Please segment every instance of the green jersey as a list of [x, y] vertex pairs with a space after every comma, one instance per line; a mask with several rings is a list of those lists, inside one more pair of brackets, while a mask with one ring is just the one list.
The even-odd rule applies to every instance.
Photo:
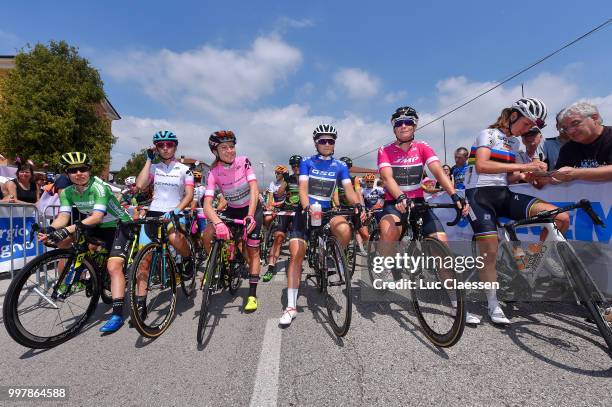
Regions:
[[292, 207], [295, 207], [300, 203], [299, 192], [298, 175], [294, 174], [290, 176], [289, 175], [287, 183], [288, 184], [286, 194], [285, 201], [285, 205]]
[[60, 198], [60, 212], [71, 213], [73, 205], [80, 213], [88, 216], [94, 211], [104, 212], [104, 217], [102, 222], [99, 226], [103, 228], [117, 227], [117, 220], [130, 221], [131, 219], [128, 213], [123, 209], [107, 184], [99, 178], [92, 176], [83, 192], [79, 193], [76, 188], [76, 185], [72, 185], [61, 191]]

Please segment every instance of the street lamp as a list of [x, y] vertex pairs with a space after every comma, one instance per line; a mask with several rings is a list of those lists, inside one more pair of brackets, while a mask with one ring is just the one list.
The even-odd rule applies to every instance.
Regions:
[[265, 165], [263, 161], [261, 161], [259, 162], [262, 168], [262, 184], [265, 189], [265, 174], [264, 169], [265, 171]]

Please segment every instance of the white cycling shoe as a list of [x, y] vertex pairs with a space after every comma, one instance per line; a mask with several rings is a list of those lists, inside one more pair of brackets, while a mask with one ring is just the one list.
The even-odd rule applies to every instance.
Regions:
[[475, 315], [469, 312], [467, 312], [466, 315], [466, 324], [475, 325], [479, 324], [481, 323], [481, 319]]
[[281, 325], [286, 326], [290, 325], [293, 319], [295, 319], [297, 312], [296, 308], [288, 307], [287, 307], [280, 318], [279, 323]]
[[492, 309], [489, 308], [488, 312], [492, 322], [495, 324], [509, 324], [510, 322], [499, 305], [497, 305]]

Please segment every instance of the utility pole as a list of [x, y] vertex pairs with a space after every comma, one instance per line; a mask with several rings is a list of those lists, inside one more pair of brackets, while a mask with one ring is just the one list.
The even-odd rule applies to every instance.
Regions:
[[445, 121], [443, 118], [442, 122], [443, 126], [443, 134], [444, 152], [444, 163], [445, 165], [447, 164], [447, 160], [446, 143], [446, 136], [445, 125]]

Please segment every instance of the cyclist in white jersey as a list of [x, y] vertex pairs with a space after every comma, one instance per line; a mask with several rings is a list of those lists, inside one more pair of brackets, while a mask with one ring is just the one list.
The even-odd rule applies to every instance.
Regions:
[[[194, 179], [190, 168], [174, 159], [178, 143], [178, 137], [170, 131], [159, 131], [153, 137], [154, 146], [146, 150], [147, 160], [136, 180], [137, 186], [140, 190], [144, 190], [150, 183], [154, 186], [153, 197], [147, 216], [151, 217], [162, 216], [170, 220], [172, 214], [177, 215], [190, 206], [194, 195]], [[187, 241], [181, 233], [171, 230], [168, 235], [169, 242], [184, 259], [188, 259], [190, 253]], [[145, 225], [145, 231], [151, 239], [156, 238], [156, 225]], [[185, 264], [182, 270], [189, 274], [192, 268]], [[151, 164], [157, 155], [161, 159], [159, 163]], [[146, 259], [142, 268], [148, 267]], [[188, 274], [184, 278], [191, 278]]]
[[[484, 282], [496, 282], [496, 260], [498, 247], [497, 218], [502, 217], [519, 220], [543, 211], [553, 210], [557, 207], [530, 196], [511, 191], [507, 186], [522, 179], [532, 183], [535, 178], [533, 172], [547, 171], [547, 164], [539, 160], [521, 164], [516, 162], [519, 143], [517, 137], [529, 131], [535, 126], [543, 129], [547, 111], [543, 101], [533, 98], [523, 98], [514, 103], [511, 107], [503, 110], [497, 121], [479, 134], [470, 152], [465, 178], [466, 197], [470, 205], [469, 219], [481, 254], [484, 258], [484, 268], [480, 270], [480, 280]], [[493, 323], [504, 324], [509, 323], [498, 302], [495, 289], [489, 289], [487, 293], [489, 315]], [[555, 222], [560, 232], [565, 232], [569, 226], [569, 217], [566, 212], [555, 216]], [[540, 239], [545, 240], [546, 232], [545, 228]]]

